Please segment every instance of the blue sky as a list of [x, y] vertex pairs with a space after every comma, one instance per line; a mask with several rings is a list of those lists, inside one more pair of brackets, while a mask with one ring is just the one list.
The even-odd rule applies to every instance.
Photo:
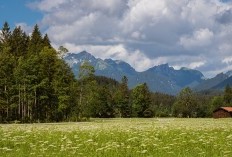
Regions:
[[0, 0], [0, 22], [8, 21], [13, 29], [17, 25], [20, 25], [27, 33], [31, 33], [33, 26], [38, 23], [43, 33], [47, 33], [54, 47], [65, 46], [71, 52], [76, 53], [85, 50], [102, 59], [109, 58], [126, 61], [130, 64], [138, 71], [143, 71], [153, 66], [167, 63], [177, 69], [181, 67], [185, 67], [202, 71], [206, 77], [212, 77], [219, 73], [232, 70], [232, 1], [230, 0], [132, 0]]
[[21, 23], [23, 22], [28, 24], [29, 25], [33, 25], [41, 20], [43, 16], [42, 12], [30, 9], [27, 5], [32, 1], [30, 0], [0, 0], [0, 18], [1, 24], [5, 21], [6, 21], [11, 25], [9, 26], [14, 27], [17, 23]]

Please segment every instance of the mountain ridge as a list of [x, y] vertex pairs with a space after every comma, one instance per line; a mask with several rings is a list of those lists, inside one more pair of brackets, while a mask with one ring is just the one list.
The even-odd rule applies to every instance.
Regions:
[[151, 91], [155, 92], [159, 92], [168, 94], [175, 95], [183, 88], [189, 86], [197, 85], [203, 81], [202, 78], [205, 76], [201, 72], [193, 69], [183, 68], [177, 70], [167, 64], [163, 64], [153, 67], [141, 72], [136, 71], [131, 65], [123, 61], [110, 59], [104, 59], [96, 58], [92, 55], [85, 51], [78, 53], [68, 53], [64, 58], [69, 65], [72, 69], [75, 75], [78, 76], [79, 68], [84, 61], [88, 61], [95, 69], [95, 74], [99, 76], [104, 76], [112, 78], [120, 82], [123, 76], [127, 76], [128, 80], [128, 84], [129, 88], [133, 88], [137, 85], [141, 83], [147, 83]]

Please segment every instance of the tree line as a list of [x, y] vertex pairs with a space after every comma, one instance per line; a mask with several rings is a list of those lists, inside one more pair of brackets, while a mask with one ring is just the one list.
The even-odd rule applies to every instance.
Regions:
[[75, 79], [73, 74], [70, 68], [60, 57], [58, 52], [51, 46], [50, 41], [47, 35], [42, 36], [38, 26], [36, 24], [30, 37], [20, 27], [16, 27], [12, 32], [7, 22], [5, 22], [1, 30], [0, 43], [0, 122], [17, 120], [22, 122], [49, 121], [59, 121], [65, 119], [65, 118], [69, 112], [69, 106], [72, 105], [72, 99], [71, 94], [74, 87]]
[[113, 79], [94, 75], [95, 69], [88, 62], [84, 62], [79, 69], [79, 74], [76, 78], [71, 69], [63, 59], [64, 55], [68, 50], [61, 45], [57, 51], [52, 47], [49, 38], [47, 34], [42, 35], [37, 24], [35, 25], [31, 35], [27, 35], [19, 26], [11, 30], [7, 22], [5, 22], [1, 30], [0, 39], [0, 123], [17, 121], [22, 122], [48, 122], [71, 121], [77, 121], [94, 117], [104, 118], [125, 117], [167, 117], [171, 116], [182, 117], [210, 117], [212, 110], [222, 105], [228, 104], [232, 104], [232, 91], [230, 87], [225, 88], [225, 94], [215, 96], [198, 94], [193, 92], [190, 88], [186, 88], [181, 91], [177, 97], [160, 93], [152, 93], [149, 89], [146, 83], [140, 84], [130, 90], [128, 87], [128, 81], [125, 75], [120, 82]]

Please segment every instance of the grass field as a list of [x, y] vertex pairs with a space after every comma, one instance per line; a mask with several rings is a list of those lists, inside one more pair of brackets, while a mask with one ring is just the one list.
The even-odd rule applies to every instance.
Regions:
[[10, 156], [14, 157], [23, 156], [42, 156], [58, 156], [62, 157], [66, 156], [85, 157], [154, 157], [168, 157], [187, 156], [196, 157], [201, 156], [212, 157], [223, 156], [223, 157], [232, 155], [232, 119], [158, 119], [155, 118], [151, 119], [94, 119], [90, 122], [46, 124], [5, 124], [0, 125], [0, 157]]

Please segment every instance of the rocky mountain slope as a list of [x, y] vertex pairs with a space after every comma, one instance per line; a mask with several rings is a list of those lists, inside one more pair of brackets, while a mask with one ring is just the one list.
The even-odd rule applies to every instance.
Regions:
[[128, 80], [129, 87], [132, 88], [141, 83], [147, 83], [151, 91], [156, 92], [160, 92], [174, 95], [178, 93], [181, 89], [188, 86], [191, 87], [197, 86], [199, 84], [203, 81], [203, 75], [200, 71], [184, 68], [177, 70], [167, 64], [159, 65], [160, 66], [155, 66], [147, 70], [142, 72], [138, 72], [132, 67], [128, 63], [118, 60], [107, 59], [103, 60], [95, 57], [89, 53], [85, 51], [79, 53], [68, 53], [65, 58], [66, 61], [71, 67], [78, 78], [79, 67], [84, 61], [88, 61], [95, 69], [95, 74], [112, 78], [120, 81], [123, 76], [127, 76]]

